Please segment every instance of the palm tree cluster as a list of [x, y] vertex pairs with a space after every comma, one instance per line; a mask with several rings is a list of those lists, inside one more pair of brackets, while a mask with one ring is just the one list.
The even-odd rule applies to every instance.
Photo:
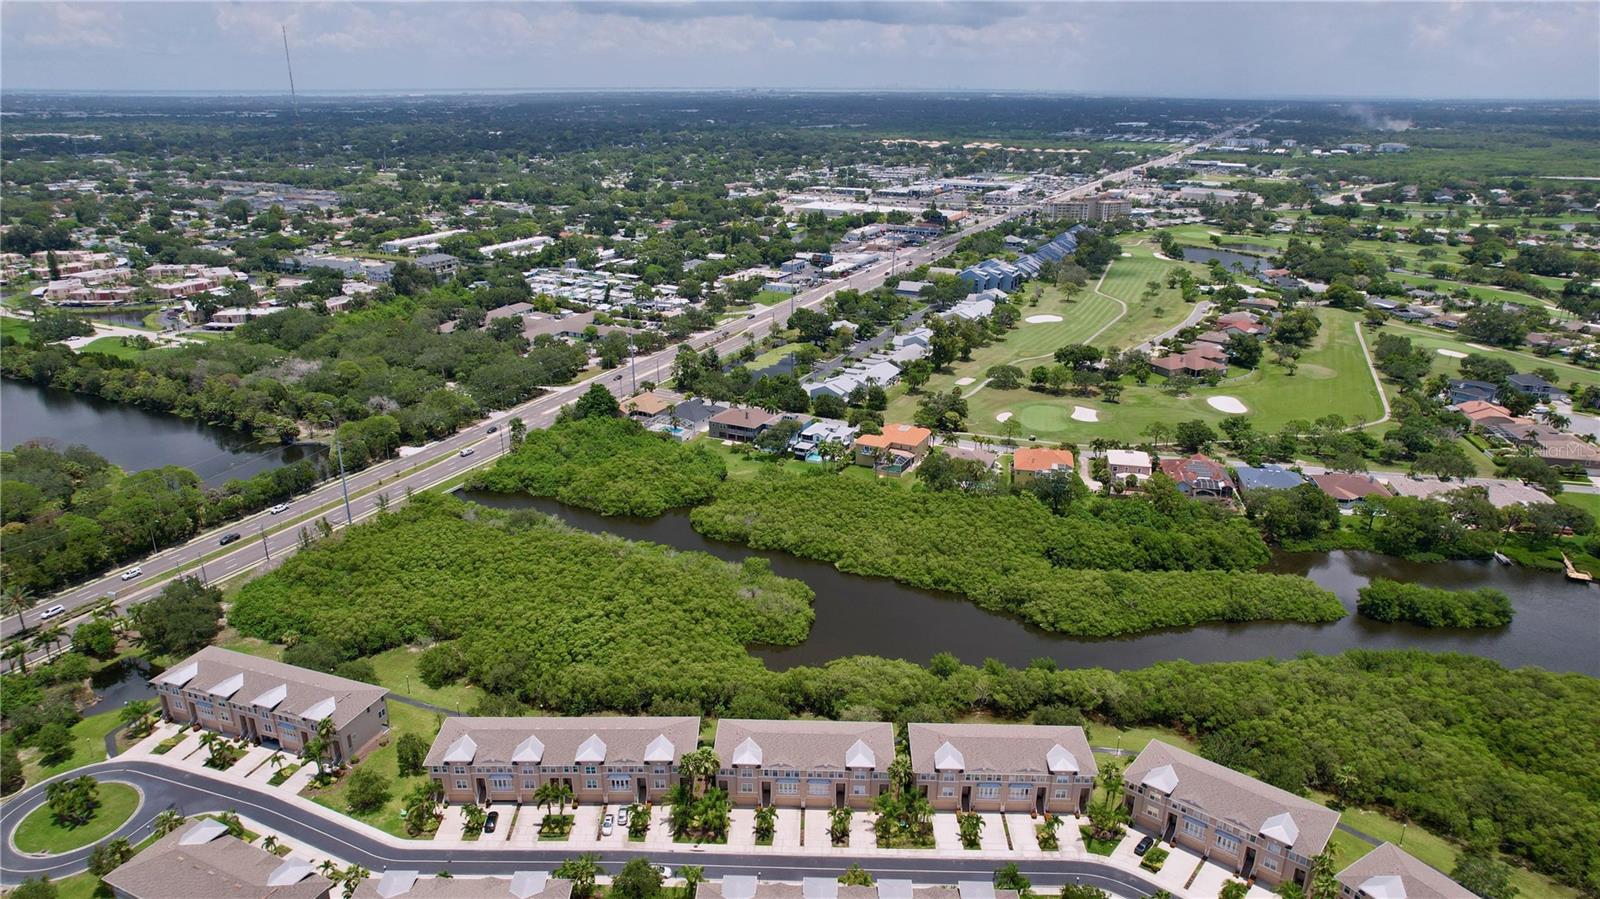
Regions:
[[848, 845], [853, 810], [848, 806], [836, 806], [828, 811], [829, 823], [828, 833], [833, 847], [840, 847]]
[[956, 816], [959, 837], [964, 849], [975, 850], [979, 848], [981, 835], [985, 825], [983, 818], [978, 813], [967, 811], [960, 811]]
[[889, 767], [890, 790], [878, 796], [874, 802], [875, 819], [873, 825], [877, 845], [881, 848], [928, 848], [934, 846], [933, 831], [934, 808], [924, 792], [915, 786], [915, 777], [908, 755], [898, 754]]
[[[540, 837], [563, 837], [570, 833], [573, 823], [573, 818], [565, 813], [566, 804], [575, 803], [574, 791], [568, 782], [551, 780], [541, 785], [534, 793], [533, 800], [535, 804], [541, 806], [547, 811], [539, 827]], [[550, 814], [552, 806], [558, 809], [557, 814]]]
[[709, 842], [718, 843], [726, 842], [733, 805], [725, 790], [712, 788], [699, 795], [689, 784], [680, 782], [671, 789], [667, 798], [670, 805], [669, 828], [676, 841]]

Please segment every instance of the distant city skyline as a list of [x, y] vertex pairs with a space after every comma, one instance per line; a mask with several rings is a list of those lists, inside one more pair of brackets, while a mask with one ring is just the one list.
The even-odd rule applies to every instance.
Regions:
[[1600, 3], [1090, 2], [724, 2], [358, 3], [194, 2], [52, 3], [7, 1], [0, 8], [0, 80], [7, 90], [287, 92], [281, 28], [289, 30], [297, 87], [305, 93], [664, 89], [975, 90], [1220, 98], [1507, 99], [1600, 99]]

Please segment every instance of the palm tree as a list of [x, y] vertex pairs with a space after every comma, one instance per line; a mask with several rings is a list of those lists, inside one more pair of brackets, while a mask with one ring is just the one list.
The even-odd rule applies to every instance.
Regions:
[[172, 809], [167, 809], [158, 814], [153, 822], [155, 836], [160, 837], [167, 835], [183, 825], [187, 820], [182, 814]]
[[49, 648], [58, 643], [63, 635], [62, 629], [57, 626], [42, 629], [35, 634], [31, 641], [32, 647], [45, 653], [47, 659], [52, 654]]
[[324, 859], [318, 867], [319, 872], [332, 881], [336, 878], [339, 872], [337, 864], [330, 859]]
[[16, 614], [18, 618], [18, 630], [25, 629], [24, 613], [38, 604], [38, 599], [21, 586], [14, 584], [5, 591], [0, 601], [0, 609], [6, 615]]
[[715, 777], [720, 769], [721, 762], [712, 747], [703, 747], [682, 755], [680, 762], [680, 772], [691, 778], [697, 796], [702, 794], [710, 780]]
[[706, 880], [703, 867], [696, 865], [685, 865], [680, 868], [680, 876], [684, 879], [687, 899], [694, 899], [698, 885]]
[[829, 833], [832, 843], [836, 846], [844, 845], [848, 841], [850, 822], [854, 811], [849, 806], [837, 806], [829, 810]]
[[7, 659], [15, 659], [20, 673], [27, 674], [26, 661], [30, 646], [26, 643], [19, 641], [5, 647], [3, 657]]
[[269, 834], [263, 837], [261, 844], [262, 849], [270, 853], [275, 853], [281, 844], [275, 834]]
[[371, 871], [356, 864], [352, 864], [339, 874], [337, 882], [343, 886], [343, 893], [344, 899], [351, 899], [360, 883], [371, 876]]
[[287, 757], [280, 751], [274, 751], [267, 761], [275, 770], [280, 770], [287, 762]]
[[972, 812], [960, 812], [957, 816], [959, 835], [960, 841], [966, 849], [975, 849], [979, 847], [980, 836], [985, 824], [981, 816]]
[[754, 821], [754, 828], [756, 839], [760, 842], [770, 843], [774, 839], [776, 819], [776, 808], [769, 805], [758, 807], [755, 812]]

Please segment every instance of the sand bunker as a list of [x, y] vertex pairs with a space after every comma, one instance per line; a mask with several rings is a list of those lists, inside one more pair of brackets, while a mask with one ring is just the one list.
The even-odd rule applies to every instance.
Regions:
[[1124, 252], [1120, 254], [1122, 258], [1132, 258], [1133, 254]]
[[1229, 396], [1215, 396], [1207, 399], [1208, 405], [1219, 411], [1230, 414], [1243, 414], [1249, 411], [1247, 407], [1236, 398]]
[[1003, 423], [1009, 420], [1013, 417], [1013, 413], [1010, 411], [1004, 411], [996, 414], [996, 420]]
[[971, 377], [963, 377], [956, 380], [955, 383], [958, 386], [967, 386], [973, 383], [975, 379]]
[[1444, 356], [1449, 358], [1460, 359], [1466, 358], [1468, 354], [1459, 351], [1443, 348], [1436, 349], [1438, 355]]
[[1051, 314], [1039, 314], [1030, 316], [1025, 319], [1028, 324], [1050, 323], [1055, 323], [1063, 321], [1062, 316]]
[[1094, 409], [1075, 405], [1070, 417], [1075, 421], [1086, 422], [1099, 422], [1099, 413]]

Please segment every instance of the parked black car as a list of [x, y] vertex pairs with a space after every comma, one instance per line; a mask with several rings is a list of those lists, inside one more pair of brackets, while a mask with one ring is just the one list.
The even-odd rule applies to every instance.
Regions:
[[494, 833], [498, 822], [499, 815], [498, 811], [490, 811], [486, 816], [483, 833], [488, 834]]
[[1143, 856], [1155, 844], [1155, 837], [1147, 835], [1138, 842], [1134, 851], [1137, 856]]

